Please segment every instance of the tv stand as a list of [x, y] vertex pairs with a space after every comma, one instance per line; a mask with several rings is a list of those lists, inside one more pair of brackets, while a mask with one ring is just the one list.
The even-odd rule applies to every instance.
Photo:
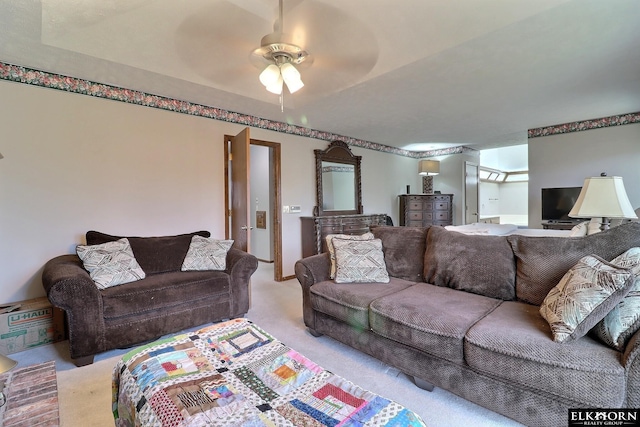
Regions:
[[582, 221], [562, 220], [549, 220], [542, 222], [543, 229], [566, 230], [570, 230], [576, 225]]

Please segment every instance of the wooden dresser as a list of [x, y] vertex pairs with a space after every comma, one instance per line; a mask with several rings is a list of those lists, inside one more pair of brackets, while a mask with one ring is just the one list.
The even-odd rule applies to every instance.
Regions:
[[382, 225], [386, 225], [387, 219], [387, 214], [357, 214], [353, 215], [320, 216], [308, 217], [301, 217], [302, 254], [303, 258], [320, 253], [326, 252], [325, 236], [329, 234], [339, 234], [360, 235], [369, 231], [371, 226]]
[[436, 225], [441, 226], [452, 225], [453, 221], [453, 194], [408, 194], [399, 196], [400, 201], [399, 212], [399, 226], [413, 226], [422, 227], [430, 225]]

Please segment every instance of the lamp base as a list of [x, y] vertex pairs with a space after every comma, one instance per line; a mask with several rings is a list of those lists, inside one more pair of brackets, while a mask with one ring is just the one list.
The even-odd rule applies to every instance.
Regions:
[[423, 194], [433, 194], [433, 176], [423, 176]]
[[600, 230], [602, 231], [609, 230], [610, 228], [610, 219], [605, 217], [603, 217], [601, 222], [600, 223]]

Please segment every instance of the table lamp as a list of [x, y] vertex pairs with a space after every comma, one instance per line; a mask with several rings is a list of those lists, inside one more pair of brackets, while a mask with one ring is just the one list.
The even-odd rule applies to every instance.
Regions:
[[610, 219], [638, 219], [632, 207], [625, 190], [622, 177], [612, 176], [606, 176], [606, 173], [602, 173], [600, 177], [594, 177], [586, 178], [583, 186], [576, 202], [568, 215], [574, 218], [602, 218], [600, 228], [601, 231], [610, 229]]
[[419, 175], [423, 176], [423, 193], [428, 194], [433, 193], [433, 176], [438, 175], [440, 171], [440, 162], [436, 160], [421, 160], [419, 163]]
[[[15, 361], [4, 355], [0, 354], [0, 374], [10, 370], [17, 365], [17, 361]], [[0, 385], [0, 407], [6, 403], [6, 398], [4, 394], [4, 380]]]

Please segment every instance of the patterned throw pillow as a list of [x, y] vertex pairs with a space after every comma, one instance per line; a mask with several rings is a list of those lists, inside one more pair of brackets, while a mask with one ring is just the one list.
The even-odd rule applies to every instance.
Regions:
[[636, 277], [630, 291], [623, 300], [612, 309], [593, 329], [591, 333], [601, 340], [601, 341], [615, 349], [623, 351], [628, 341], [631, 337], [640, 327], [640, 247], [634, 247], [612, 260], [611, 263], [624, 267], [630, 268]]
[[194, 235], [182, 265], [181, 271], [226, 270], [226, 259], [227, 253], [233, 244], [234, 240], [218, 240]]
[[370, 231], [361, 235], [332, 234], [327, 235], [325, 238], [326, 246], [330, 256], [331, 265], [330, 270], [330, 278], [335, 280], [336, 270], [336, 263], [335, 252], [334, 247], [332, 242], [333, 238], [339, 238], [345, 240], [370, 240], [374, 238], [374, 236]]
[[560, 281], [549, 293], [544, 300], [540, 308], [540, 314], [549, 322], [555, 342], [569, 342], [583, 336], [594, 326], [607, 315], [612, 308], [621, 301], [630, 290], [635, 278], [630, 269], [612, 264], [596, 256], [589, 255], [584, 257], [564, 275]]
[[380, 239], [365, 240], [349, 240], [333, 238], [336, 260], [336, 274], [335, 279], [336, 283], [365, 283], [370, 282], [389, 283], [389, 276], [387, 272], [382, 249], [382, 244]]
[[99, 289], [105, 289], [109, 287], [131, 282], [145, 278], [145, 274], [135, 258], [128, 239], [124, 238], [119, 240], [96, 245], [78, 245], [76, 248], [76, 253], [82, 261], [85, 269], [87, 270]]

